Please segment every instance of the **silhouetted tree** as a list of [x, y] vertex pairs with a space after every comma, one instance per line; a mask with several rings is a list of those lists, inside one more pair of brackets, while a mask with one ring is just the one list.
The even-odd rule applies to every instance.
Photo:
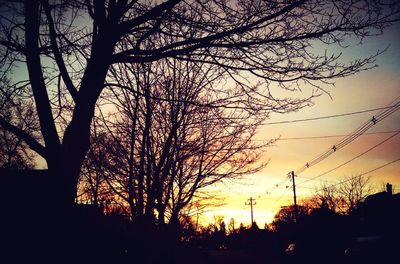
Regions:
[[320, 187], [317, 191], [315, 195], [305, 202], [309, 207], [314, 208], [320, 208], [327, 209], [333, 212], [339, 213], [348, 214], [352, 213], [357, 207], [368, 195], [372, 194], [373, 188], [370, 182], [370, 177], [365, 177], [358, 175], [354, 176], [348, 177], [343, 178], [340, 185], [331, 185], [325, 184]]
[[35, 164], [33, 161], [33, 154], [28, 152], [29, 150], [23, 142], [13, 134], [5, 130], [0, 130], [0, 168], [10, 170], [32, 169]]
[[354, 175], [356, 176], [351, 176], [343, 179], [342, 181], [343, 183], [338, 186], [337, 191], [343, 202], [347, 213], [352, 213], [363, 200], [369, 195], [373, 193], [373, 188], [370, 182], [370, 177], [365, 177], [361, 175]]
[[34, 153], [29, 148], [23, 138], [17, 136], [14, 132], [18, 131], [22, 133], [24, 131], [32, 135], [32, 137], [37, 137], [38, 124], [34, 114], [34, 107], [28, 102], [24, 102], [24, 100], [19, 97], [20, 94], [11, 92], [10, 85], [10, 81], [6, 79], [3, 75], [0, 79], [0, 112], [1, 116], [0, 123], [0, 168], [10, 170], [27, 169], [31, 169], [35, 166], [34, 157]]
[[[112, 96], [106, 93], [103, 98], [109, 103], [115, 98], [115, 109], [107, 116], [99, 109], [102, 125], [96, 125], [97, 129], [103, 126], [101, 134], [109, 133], [108, 142], [98, 142], [94, 137], [82, 172], [87, 173], [86, 164], [92, 164], [93, 170], [104, 178], [112, 192], [123, 201], [122, 205], [129, 209], [132, 220], [146, 219], [150, 222], [154, 222], [156, 217], [159, 225], [167, 223], [173, 226], [179, 223], [180, 213], [195, 200], [203, 202], [201, 191], [206, 187], [222, 181], [234, 179], [259, 170], [266, 164], [254, 165], [262, 150], [270, 143], [256, 144], [251, 141], [258, 126], [265, 118], [263, 114], [255, 113], [249, 109], [222, 109], [211, 105], [228, 103], [228, 99], [213, 90], [213, 85], [216, 80], [220, 80], [214, 67], [203, 67], [196, 63], [168, 60], [148, 65], [126, 67], [112, 70], [114, 81], [108, 83]], [[92, 186], [96, 178], [88, 178], [87, 186]], [[122, 70], [125, 74], [116, 72]]]
[[113, 163], [116, 159], [112, 155], [118, 152], [115, 148], [117, 147], [115, 143], [107, 134], [103, 133], [98, 134], [95, 128], [91, 138], [91, 147], [88, 152], [82, 167], [81, 174], [78, 185], [77, 202], [89, 203], [99, 207], [104, 206], [114, 200], [113, 197], [113, 192], [110, 188], [107, 181], [109, 171], [105, 168], [114, 168], [117, 166]]
[[322, 186], [317, 189], [316, 194], [315, 194], [308, 200], [304, 201], [308, 206], [314, 209], [319, 209], [321, 208], [330, 210], [334, 212], [343, 212], [344, 210], [344, 203], [342, 197], [340, 197], [337, 191], [337, 188], [331, 186], [326, 184], [323, 184]]
[[197, 224], [196, 219], [194, 219], [188, 215], [181, 215], [180, 222], [179, 227], [180, 225], [180, 229], [178, 234], [177, 232], [178, 237], [181, 241], [185, 241], [187, 242], [192, 241], [197, 238], [198, 234], [197, 229]]
[[[292, 228], [295, 223], [296, 223], [295, 218], [295, 210], [294, 205], [289, 205], [291, 206], [283, 206], [275, 216], [273, 221], [271, 224], [273, 230], [277, 231], [281, 231], [281, 229], [283, 229]], [[306, 206], [301, 205], [297, 205], [297, 218], [299, 221], [310, 213], [310, 208]]]
[[[397, 17], [399, 10], [398, 1], [388, 1], [388, 5], [377, 1], [338, 2], [334, 1], [231, 1], [223, 0], [205, 1], [201, 0], [189, 1], [169, 0], [164, 2], [119, 0], [106, 1], [54, 0], [27, 0], [23, 1], [1, 1], [0, 33], [1, 75], [13, 76], [18, 66], [24, 64], [27, 70], [13, 80], [12, 90], [27, 86], [25, 99], [35, 101], [36, 113], [40, 126], [41, 138], [37, 139], [15, 123], [11, 123], [1, 114], [1, 126], [23, 140], [34, 151], [44, 158], [54, 178], [53, 187], [59, 190], [53, 198], [65, 207], [72, 204], [75, 198], [79, 176], [83, 162], [90, 145], [90, 126], [94, 115], [96, 103], [104, 89], [107, 75], [112, 65], [147, 63], [173, 57], [180, 60], [193, 61], [216, 65], [240, 84], [241, 92], [250, 96], [247, 102], [234, 101], [230, 107], [248, 106], [248, 101], [256, 108], [266, 108], [279, 112], [286, 112], [281, 103], [297, 106], [298, 100], [280, 99], [275, 96], [276, 85], [287, 90], [297, 90], [303, 83], [315, 88], [337, 77], [343, 77], [370, 68], [375, 56], [353, 60], [348, 63], [338, 54], [317, 53], [313, 46], [321, 44], [336, 44], [344, 46], [348, 37], [354, 36], [360, 40], [367, 36], [378, 34]], [[246, 81], [252, 75], [266, 84], [255, 90]]]

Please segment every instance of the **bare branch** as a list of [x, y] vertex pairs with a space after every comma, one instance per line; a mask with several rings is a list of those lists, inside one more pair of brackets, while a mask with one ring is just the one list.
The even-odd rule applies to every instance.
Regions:
[[29, 147], [40, 155], [44, 158], [47, 158], [47, 152], [44, 146], [43, 146], [39, 143], [30, 135], [23, 130], [13, 125], [8, 122], [2, 117], [0, 117], [0, 124], [2, 128], [14, 134], [18, 137], [25, 141]]

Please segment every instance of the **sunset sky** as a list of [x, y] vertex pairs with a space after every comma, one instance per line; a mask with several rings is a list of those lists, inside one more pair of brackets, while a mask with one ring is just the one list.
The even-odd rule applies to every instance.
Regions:
[[[250, 175], [233, 183], [219, 185], [213, 189], [220, 197], [224, 197], [224, 205], [215, 208], [211, 208], [200, 218], [205, 222], [213, 222], [214, 216], [223, 216], [226, 223], [233, 217], [236, 223], [250, 224], [250, 206], [244, 204], [250, 196], [256, 199], [254, 210], [254, 219], [261, 228], [267, 223], [272, 221], [274, 215], [281, 206], [293, 203], [293, 194], [290, 181], [286, 180], [288, 172], [297, 170], [309, 161], [328, 150], [344, 137], [332, 137], [316, 139], [286, 139], [290, 138], [319, 137], [335, 135], [348, 135], [365, 123], [382, 110], [378, 110], [373, 112], [319, 120], [265, 125], [260, 128], [257, 139], [263, 141], [281, 136], [282, 140], [278, 141], [263, 154], [263, 161], [270, 160], [269, 165], [259, 173], [255, 175]], [[303, 119], [342, 114], [384, 107], [394, 101], [400, 94], [400, 25], [392, 27], [381, 36], [369, 38], [361, 45], [343, 51], [343, 55], [345, 59], [358, 56], [367, 56], [388, 47], [387, 51], [376, 59], [377, 68], [345, 78], [337, 80], [335, 87], [329, 89], [330, 95], [324, 94], [315, 100], [315, 105], [290, 114], [272, 114], [270, 118], [266, 123]], [[396, 135], [388, 141], [357, 159], [340, 168], [314, 180], [302, 183], [309, 178], [317, 176], [353, 158], [394, 134], [400, 130], [400, 111], [397, 111], [370, 128], [366, 133], [395, 131], [391, 133], [383, 133], [361, 136], [348, 145], [333, 154], [321, 162], [299, 174], [296, 180], [298, 200], [306, 198], [312, 194], [321, 183], [333, 184], [338, 182], [344, 178], [367, 172], [394, 160], [400, 158], [400, 135]], [[400, 160], [366, 175], [371, 177], [371, 182], [377, 191], [381, 191], [383, 185], [387, 182], [393, 183], [395, 192], [400, 191]]]
[[[213, 208], [208, 208], [199, 218], [203, 224], [212, 223], [215, 216], [223, 216], [226, 223], [233, 217], [236, 223], [250, 224], [250, 206], [244, 204], [251, 197], [257, 201], [254, 207], [254, 219], [260, 227], [272, 221], [273, 217], [281, 206], [293, 204], [291, 184], [287, 176], [290, 171], [296, 171], [309, 161], [328, 150], [344, 137], [329, 137], [337, 135], [348, 135], [382, 110], [340, 117], [281, 124], [267, 124], [277, 122], [304, 119], [343, 114], [384, 107], [388, 105], [400, 96], [400, 25], [393, 26], [382, 35], [368, 38], [360, 45], [342, 50], [335, 50], [332, 46], [327, 47], [328, 52], [343, 52], [343, 60], [349, 60], [353, 58], [370, 56], [380, 50], [389, 49], [377, 58], [376, 63], [378, 67], [352, 76], [336, 80], [335, 87], [324, 86], [330, 94], [323, 94], [314, 100], [315, 105], [294, 113], [282, 114], [272, 113], [266, 124], [260, 127], [256, 140], [262, 142], [281, 137], [275, 144], [267, 149], [263, 155], [261, 162], [269, 161], [268, 166], [258, 173], [233, 182], [212, 186], [211, 191], [224, 199], [223, 205]], [[370, 129], [365, 133], [386, 132], [369, 135], [363, 135], [318, 164], [296, 176], [297, 193], [299, 201], [308, 197], [323, 183], [334, 184], [346, 177], [350, 177], [372, 170], [396, 159], [400, 158], [400, 135], [395, 136], [380, 146], [341, 168], [314, 180], [303, 182], [321, 174], [351, 159], [399, 131], [400, 127], [400, 111], [397, 111]], [[386, 182], [393, 183], [395, 190], [400, 191], [400, 160], [365, 176], [371, 176], [371, 182], [379, 192]], [[38, 168], [45, 168], [44, 160], [38, 160]]]
[[355, 262], [382, 259], [385, 263], [399, 258], [396, 250], [400, 236], [400, 103], [400, 0], [371, 1], [269, 0], [40, 0], [0, 1], [0, 180], [4, 183], [0, 198], [3, 202], [0, 230], [5, 257], [16, 263], [50, 261], [61, 257], [69, 262], [121, 263], [130, 262], [162, 264], [209, 263], [242, 264], [247, 261], [270, 264]]

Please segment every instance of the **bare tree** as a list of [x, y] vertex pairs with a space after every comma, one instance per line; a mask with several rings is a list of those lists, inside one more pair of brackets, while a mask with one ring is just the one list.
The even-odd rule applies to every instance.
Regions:
[[34, 108], [29, 102], [25, 102], [20, 96], [21, 94], [12, 93], [9, 80], [3, 76], [0, 80], [0, 106], [2, 117], [0, 121], [0, 168], [5, 169], [31, 169], [35, 166], [34, 157], [34, 153], [29, 148], [23, 138], [17, 136], [14, 132], [22, 133], [24, 131], [32, 135], [32, 137], [39, 137], [36, 133], [38, 126], [34, 113]]
[[365, 198], [373, 192], [373, 188], [370, 182], [370, 177], [365, 177], [361, 175], [357, 175], [355, 176], [348, 177], [343, 180], [343, 184], [339, 185], [337, 191], [343, 202], [345, 207], [345, 212], [350, 213], [356, 209], [360, 202], [364, 201]]
[[340, 213], [340, 212], [344, 212], [345, 208], [344, 207], [344, 203], [342, 198], [339, 194], [337, 188], [331, 186], [327, 184], [323, 184], [322, 186], [318, 188], [315, 195], [305, 202], [307, 204], [312, 208], [318, 208], [327, 209], [333, 212]]
[[[217, 102], [221, 104], [225, 103], [224, 97], [218, 98], [212, 87], [216, 73], [209, 68], [200, 66], [196, 63], [169, 60], [142, 67], [127, 67], [113, 70], [115, 80], [110, 84], [112, 96], [105, 94], [103, 99], [109, 102], [116, 97], [114, 113], [109, 113], [109, 117], [104, 116], [100, 110], [104, 124], [114, 143], [109, 144], [93, 145], [89, 153], [97, 153], [102, 156], [107, 152], [113, 162], [97, 169], [106, 175], [105, 179], [113, 193], [125, 201], [122, 205], [129, 207], [131, 219], [137, 221], [142, 217], [153, 222], [156, 214], [158, 224], [163, 226], [166, 222], [175, 225], [179, 224], [180, 214], [184, 209], [200, 199], [199, 191], [208, 186], [224, 180], [237, 178], [244, 174], [249, 174], [262, 168], [264, 164], [253, 166], [265, 144], [254, 144], [251, 140], [258, 125], [265, 119], [264, 112], [255, 113], [250, 109], [225, 109], [210, 106]], [[127, 74], [122, 78], [120, 73], [116, 75], [114, 71], [123, 70]], [[87, 159], [100, 159], [89, 155]]]
[[[398, 1], [290, 1], [238, 1], [216, 0], [212, 1], [196, 0], [190, 1], [168, 0], [163, 2], [155, 1], [109, 0], [92, 1], [70, 0], [27, 0], [23, 1], [1, 1], [0, 33], [1, 75], [10, 75], [16, 89], [20, 89], [21, 78], [26, 80], [29, 88], [27, 94], [35, 103], [37, 119], [40, 125], [41, 138], [37, 139], [18, 125], [9, 123], [2, 113], [0, 117], [2, 127], [25, 141], [30, 148], [44, 158], [54, 179], [54, 188], [59, 190], [54, 198], [67, 208], [75, 199], [80, 171], [90, 144], [90, 127], [97, 103], [111, 66], [129, 63], [145, 63], [173, 57], [180, 60], [193, 61], [216, 65], [240, 85], [242, 94], [250, 94], [247, 102], [234, 102], [224, 107], [247, 107], [249, 101], [255, 107], [264, 108], [264, 98], [276, 103], [267, 107], [278, 112], [285, 111], [275, 93], [276, 85], [287, 90], [298, 90], [303, 83], [317, 89], [337, 77], [344, 77], [369, 68], [375, 56], [347, 61], [338, 54], [317, 53], [312, 45], [319, 44], [345, 46], [348, 37], [355, 37], [360, 40], [368, 36], [378, 34], [392, 22], [398, 19], [399, 7]], [[256, 77], [265, 84], [256, 89], [245, 81], [251, 75]], [[26, 72], [17, 68], [21, 65], [26, 66]], [[17, 77], [13, 72], [18, 69], [22, 71]], [[295, 105], [298, 100], [294, 99], [287, 102]]]
[[322, 208], [331, 210], [332, 212], [339, 213], [348, 214], [354, 211], [357, 207], [366, 197], [372, 193], [374, 189], [370, 182], [370, 177], [366, 177], [359, 175], [355, 175], [357, 176], [346, 177], [342, 180], [340, 186], [324, 184], [316, 191], [316, 194], [305, 203], [312, 208]]
[[110, 191], [107, 182], [107, 176], [105, 168], [111, 168], [113, 160], [112, 155], [117, 151], [112, 151], [115, 146], [113, 140], [104, 133], [98, 134], [96, 130], [91, 137], [91, 147], [88, 152], [82, 167], [80, 179], [78, 185], [77, 202], [93, 204], [99, 208], [103, 206], [106, 201], [112, 200], [112, 191]]
[[17, 137], [13, 134], [6, 130], [0, 129], [0, 168], [3, 169], [11, 170], [32, 169], [35, 165], [33, 160], [34, 156], [29, 150], [25, 144], [21, 139]]

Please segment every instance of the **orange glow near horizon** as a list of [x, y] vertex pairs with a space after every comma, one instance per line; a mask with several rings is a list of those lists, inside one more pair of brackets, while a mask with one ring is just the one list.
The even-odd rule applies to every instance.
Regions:
[[[282, 206], [294, 203], [290, 180], [286, 180], [288, 172], [298, 169], [314, 158], [327, 150], [343, 138], [327, 138], [278, 141], [266, 150], [261, 161], [270, 161], [267, 167], [259, 173], [245, 177], [230, 186], [228, 190], [222, 186], [220, 196], [225, 197], [225, 205], [209, 209], [204, 215], [203, 222], [213, 223], [213, 216], [224, 216], [224, 220], [227, 225], [232, 217], [237, 224], [243, 223], [246, 227], [250, 225], [250, 207], [245, 205], [246, 200], [251, 197], [255, 198], [257, 203], [254, 207], [254, 219], [260, 228], [264, 227], [264, 223], [270, 223], [275, 215]], [[357, 54], [366, 55], [369, 51], [378, 49], [390, 45], [389, 50], [376, 59], [379, 67], [337, 81], [335, 87], [329, 90], [330, 95], [324, 94], [315, 100], [315, 105], [290, 114], [272, 114], [267, 122], [277, 122], [285, 120], [292, 120], [339, 114], [384, 107], [400, 96], [400, 27], [398, 26], [382, 36], [354, 49]], [[322, 162], [306, 170], [296, 178], [298, 200], [305, 199], [311, 196], [322, 183], [332, 184], [339, 182], [346, 177], [351, 177], [368, 171], [400, 158], [400, 134], [357, 159], [338, 169], [315, 180], [302, 183], [305, 179], [315, 177], [351, 159], [392, 135], [388, 133], [361, 136], [345, 147]], [[261, 126], [256, 140], [265, 141], [276, 137], [291, 138], [336, 135], [348, 135], [380, 111], [313, 121]], [[364, 176], [371, 177], [370, 182], [376, 192], [382, 191], [385, 183], [389, 182], [393, 184], [395, 193], [400, 191], [400, 162], [396, 162]], [[400, 111], [397, 111], [368, 130], [367, 133], [386, 131], [400, 131]]]

